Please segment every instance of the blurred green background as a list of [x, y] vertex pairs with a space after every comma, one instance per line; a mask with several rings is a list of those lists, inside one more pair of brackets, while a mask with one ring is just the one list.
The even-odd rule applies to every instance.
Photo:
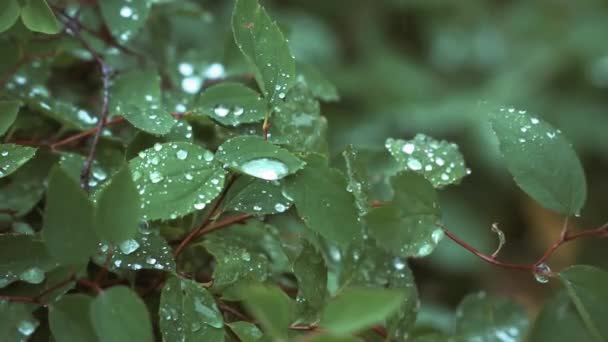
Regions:
[[[504, 260], [526, 263], [536, 260], [558, 235], [563, 219], [538, 206], [519, 190], [504, 168], [496, 143], [486, 123], [485, 105], [514, 106], [542, 117], [563, 131], [580, 155], [588, 175], [589, 199], [581, 217], [571, 222], [580, 229], [596, 227], [608, 220], [608, 209], [605, 196], [608, 192], [608, 45], [608, 1], [508, 1], [370, 0], [282, 1], [265, 1], [265, 6], [286, 30], [296, 59], [316, 65], [338, 88], [341, 98], [337, 103], [323, 104], [322, 111], [329, 119], [330, 151], [338, 154], [347, 144], [382, 148], [387, 137], [411, 139], [417, 132], [456, 142], [473, 172], [458, 186], [449, 187], [441, 195], [447, 225], [466, 241], [490, 254], [498, 241], [489, 228], [496, 221], [507, 236], [507, 244], [499, 256]], [[536, 283], [532, 275], [488, 266], [446, 238], [431, 258], [411, 261], [422, 297], [422, 321], [427, 313], [440, 313], [454, 306], [465, 293], [481, 289], [514, 297], [527, 306], [533, 316], [554, 285]], [[605, 240], [572, 243], [560, 250], [548, 263], [556, 271], [569, 264], [584, 263], [607, 266]], [[217, 5], [209, 4], [214, 12], [230, 3]]]

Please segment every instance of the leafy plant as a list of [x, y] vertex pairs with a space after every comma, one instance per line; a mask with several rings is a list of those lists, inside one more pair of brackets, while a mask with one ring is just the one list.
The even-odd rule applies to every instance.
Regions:
[[[560, 237], [533, 263], [509, 263], [498, 257], [506, 235], [494, 224], [500, 246], [492, 255], [480, 251], [453, 233], [440, 205], [439, 193], [472, 175], [457, 144], [420, 134], [409, 140], [387, 137], [384, 148], [347, 147], [343, 152], [331, 156], [320, 101], [338, 101], [338, 91], [313, 64], [295, 60], [283, 29], [256, 0], [236, 0], [231, 12], [231, 38], [223, 40], [228, 23], [195, 2], [115, 0], [72, 2], [37, 0], [9, 0], [0, 5], [0, 44], [4, 54], [0, 68], [0, 179], [0, 210], [5, 228], [0, 234], [0, 334], [1, 340], [110, 341], [532, 341], [608, 340], [608, 331], [603, 323], [608, 301], [608, 273], [600, 268], [578, 264], [554, 273], [546, 263], [558, 248], [575, 239], [608, 237], [608, 225], [586, 230], [573, 230], [568, 218], [579, 215], [587, 199], [587, 183], [581, 162], [563, 134], [541, 118], [512, 107], [482, 105], [488, 127], [496, 135], [507, 168], [519, 187], [540, 205], [565, 217]], [[415, 322], [420, 308], [419, 292], [408, 260], [427, 258], [446, 237], [487, 263], [512, 271], [527, 272], [542, 284], [555, 279], [561, 288], [533, 321], [516, 300], [480, 292], [467, 295], [457, 307], [453, 328], [428, 331]]]

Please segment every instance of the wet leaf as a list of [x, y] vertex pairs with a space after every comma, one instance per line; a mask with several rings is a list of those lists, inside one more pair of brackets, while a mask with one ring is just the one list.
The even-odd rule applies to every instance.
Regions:
[[262, 326], [265, 333], [272, 337], [276, 341], [287, 341], [288, 337], [288, 329], [291, 323], [294, 318], [295, 310], [293, 301], [279, 288], [274, 286], [255, 285], [251, 285], [240, 289], [245, 299], [244, 304], [248, 312], [252, 314]]
[[488, 297], [483, 291], [479, 293], [468, 295], [459, 305], [456, 314], [456, 325], [454, 334], [457, 340], [471, 340], [480, 339], [486, 341], [524, 341], [526, 336], [529, 324], [528, 318], [525, 309], [520, 305], [508, 299]]
[[282, 195], [282, 186], [274, 181], [268, 181], [243, 175], [235, 181], [226, 195], [226, 199], [224, 208], [244, 213], [259, 215], [282, 213], [286, 211], [291, 207], [292, 203]]
[[130, 161], [130, 168], [142, 202], [141, 211], [145, 220], [162, 219], [172, 219], [183, 216], [197, 210], [201, 210], [221, 192], [224, 185], [225, 173], [215, 161], [213, 153], [193, 144], [182, 142], [155, 144], [154, 147], [140, 152], [138, 156]]
[[452, 184], [457, 184], [468, 172], [465, 166], [463, 158], [456, 144], [443, 141], [436, 140], [423, 134], [418, 134], [411, 140], [404, 140], [389, 138], [386, 141], [385, 146], [395, 159], [402, 170], [411, 171], [422, 175], [432, 183], [434, 187], [439, 188]]
[[93, 298], [82, 294], [71, 294], [63, 297], [57, 302], [51, 305], [49, 309], [49, 325], [54, 338], [58, 342], [67, 342], [96, 341], [97, 339], [89, 315], [90, 308]]
[[310, 243], [304, 243], [303, 249], [293, 264], [293, 270], [298, 282], [298, 286], [297, 303], [300, 316], [304, 316], [310, 319], [310, 323], [318, 320], [317, 314], [324, 305], [328, 296], [327, 285], [327, 280], [328, 270], [323, 257]]
[[144, 303], [137, 294], [127, 287], [121, 286], [117, 286], [105, 290], [96, 297], [91, 304], [90, 311], [90, 316], [92, 324], [97, 336], [101, 342], [133, 341], [150, 342], [154, 341], [150, 316]]
[[159, 310], [160, 324], [160, 330], [165, 341], [219, 341], [224, 339], [224, 323], [222, 315], [219, 310], [211, 293], [196, 282], [190, 280], [172, 276], [166, 283], [162, 290]]
[[254, 177], [266, 180], [276, 180], [281, 179], [301, 169], [306, 164], [286, 150], [278, 146], [269, 143], [261, 137], [253, 136], [239, 136], [226, 141], [219, 147], [216, 155], [218, 159], [229, 167], [236, 170]]
[[29, 340], [31, 335], [35, 332], [39, 325], [39, 321], [34, 318], [26, 304], [22, 303], [12, 303], [4, 300], [0, 300], [0, 336], [7, 341], [25, 341]]
[[[15, 120], [21, 106], [21, 102], [14, 100], [0, 100], [0, 136], [4, 135]], [[4, 10], [0, 9], [0, 16], [4, 15], [3, 11]], [[0, 32], [2, 31], [1, 26], [2, 18], [0, 18]], [[12, 1], [14, 0], [10, 0], [9, 3]]]
[[579, 213], [586, 201], [587, 189], [585, 174], [581, 164], [574, 150], [568, 141], [562, 136], [561, 131], [557, 130], [543, 120], [528, 114], [524, 111], [511, 108], [507, 109], [503, 108], [492, 115], [491, 121], [493, 129], [500, 143], [500, 149], [503, 154], [509, 170], [519, 187], [544, 207], [566, 215], [574, 215]]
[[0, 288], [4, 287], [16, 281], [22, 280], [29, 283], [38, 284], [43, 282], [45, 278], [45, 272], [50, 270], [57, 265], [47, 251], [46, 247], [43, 242], [39, 237], [31, 235], [11, 234], [2, 234], [0, 237]]
[[62, 169], [55, 167], [51, 172], [47, 193], [44, 224], [42, 234], [49, 253], [58, 261], [64, 265], [80, 265], [88, 263], [89, 257], [93, 255], [98, 239], [93, 228], [95, 213], [93, 205], [89, 200], [87, 195], [74, 180], [69, 177]]
[[111, 33], [119, 42], [124, 43], [132, 39], [144, 25], [147, 19], [150, 9], [150, 1], [109, 0], [105, 0], [99, 3], [103, 18]]
[[21, 18], [24, 25], [32, 31], [49, 34], [58, 34], [61, 28], [54, 14], [45, 0], [26, 0], [24, 5], [21, 9]]
[[12, 144], [0, 144], [0, 178], [8, 176], [34, 157], [36, 153], [37, 149], [31, 147]]
[[295, 62], [285, 38], [276, 23], [271, 20], [264, 8], [259, 5], [258, 0], [238, 0], [235, 5], [232, 20], [232, 26], [235, 42], [246, 58], [260, 88], [265, 96], [273, 104], [281, 102], [295, 81]]
[[236, 322], [232, 322], [227, 324], [230, 328], [239, 338], [243, 342], [256, 342], [262, 337], [262, 333], [256, 325], [249, 322], [241, 321]]
[[205, 90], [195, 104], [194, 114], [199, 114], [206, 115], [224, 125], [235, 126], [244, 123], [248, 123], [259, 122], [263, 120], [268, 111], [268, 107], [266, 103], [257, 92], [239, 83], [228, 82], [224, 82], [213, 86]]
[[12, 27], [15, 23], [19, 17], [21, 9], [17, 0], [5, 0], [0, 6], [0, 33], [5, 31]]

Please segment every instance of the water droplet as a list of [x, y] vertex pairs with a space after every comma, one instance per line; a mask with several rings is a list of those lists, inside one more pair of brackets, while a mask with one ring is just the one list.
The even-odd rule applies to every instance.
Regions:
[[284, 212], [287, 208], [286, 206], [281, 203], [279, 203], [275, 204], [275, 207], [274, 207], [276, 211], [280, 213]]
[[152, 233], [152, 231], [148, 222], [149, 221], [141, 220], [138, 225], [138, 231], [144, 235], [148, 235]]
[[422, 167], [422, 165], [419, 160], [415, 159], [416, 158], [412, 158], [407, 161], [407, 167], [412, 170], [416, 171], [421, 169]]
[[254, 211], [261, 211], [262, 209], [260, 206], [254, 205], [253, 208]]
[[146, 263], [152, 265], [156, 264], [157, 260], [155, 258], [151, 257], [147, 257], [146, 259]]
[[178, 152], [177, 150], [176, 157], [180, 160], [185, 160], [187, 158], [188, 154], [188, 152], [184, 150], [179, 150]]
[[214, 155], [213, 153], [209, 151], [205, 151], [203, 155], [204, 160], [209, 162], [212, 161], [214, 159]]
[[118, 246], [123, 254], [128, 255], [136, 251], [140, 246], [140, 245], [136, 240], [132, 239], [129, 239], [124, 241]]
[[105, 180], [107, 178], [107, 174], [103, 169], [96, 167], [97, 168], [93, 168], [92, 173], [93, 177], [101, 181]]
[[401, 270], [405, 269], [406, 265], [406, 263], [402, 258], [396, 257], [393, 261], [393, 265], [396, 270]]
[[415, 145], [411, 143], [407, 143], [403, 146], [402, 151], [407, 154], [411, 154], [413, 153], [415, 149]]
[[445, 163], [445, 161], [441, 158], [439, 157], [435, 159], [435, 163], [439, 166], [443, 166]]
[[163, 146], [159, 143], [155, 143], [153, 147], [156, 152], [161, 151], [162, 147]]
[[191, 64], [187, 63], [180, 63], [178, 66], [179, 72], [184, 76], [191, 76], [194, 70]]
[[434, 230], [431, 236], [433, 242], [436, 244], [442, 239], [444, 235], [444, 231], [441, 229], [437, 229], [435, 230]]
[[18, 330], [21, 334], [25, 336], [29, 336], [33, 334], [38, 324], [34, 322], [27, 320], [23, 320], [18, 323]]
[[204, 75], [206, 78], [215, 79], [223, 77], [225, 73], [225, 70], [223, 65], [219, 63], [213, 63], [204, 71]]
[[193, 177], [190, 173], [186, 173], [185, 176], [186, 180], [192, 180], [193, 178]]
[[9, 154], [9, 152], [7, 151], [3, 151], [1, 155], [4, 157], [8, 156]]
[[531, 123], [535, 125], [539, 123], [540, 121], [539, 119], [535, 118], [531, 118]]
[[233, 112], [235, 116], [239, 116], [243, 114], [244, 112], [244, 108], [242, 107], [238, 106], [234, 108]]
[[43, 270], [37, 267], [33, 267], [33, 268], [27, 270], [22, 273], [19, 277], [20, 280], [33, 284], [39, 284], [43, 282], [45, 278], [45, 274]]
[[549, 282], [549, 275], [551, 274], [551, 270], [547, 264], [546, 263], [542, 263], [537, 265], [536, 264], [535, 269], [534, 276], [537, 282], [541, 283], [545, 283]]
[[149, 173], [149, 178], [152, 183], [157, 183], [163, 180], [164, 178], [164, 176], [158, 171], [153, 171]]
[[195, 94], [199, 91], [202, 86], [202, 78], [197, 76], [188, 76], [182, 80], [181, 85], [182, 89], [186, 92], [191, 94]]
[[423, 257], [428, 255], [432, 252], [434, 247], [430, 244], [422, 244], [424, 245], [420, 246], [416, 254], [417, 257]]
[[130, 17], [133, 13], [133, 11], [130, 7], [126, 6], [123, 6], [120, 10], [120, 15], [125, 18], [126, 18]]
[[241, 170], [245, 173], [252, 176], [263, 179], [268, 180], [275, 180], [280, 179], [284, 177], [288, 174], [289, 170], [285, 164], [277, 160], [265, 158], [251, 160], [241, 165]]
[[79, 120], [85, 123], [85, 124], [89, 124], [92, 125], [97, 123], [98, 121], [97, 117], [91, 116], [86, 110], [80, 109], [77, 113]]
[[206, 207], [206, 203], [200, 202], [202, 203], [195, 203], [194, 206], [195, 209], [200, 210], [204, 209]]
[[230, 113], [230, 109], [227, 107], [223, 105], [217, 105], [214, 109], [214, 114], [218, 116], [219, 117], [225, 117]]

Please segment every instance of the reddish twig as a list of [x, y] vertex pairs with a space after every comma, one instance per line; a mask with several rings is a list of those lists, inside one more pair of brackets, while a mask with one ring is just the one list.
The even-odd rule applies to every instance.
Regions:
[[56, 290], [70, 283], [71, 282], [75, 281], [75, 275], [73, 272], [68, 278], [52, 286], [33, 297], [14, 296], [0, 295], [0, 299], [7, 300], [13, 302], [34, 303], [42, 306], [46, 306], [48, 304], [42, 298], [46, 296]]
[[252, 217], [252, 214], [241, 214], [236, 216], [226, 218], [213, 224], [211, 224], [206, 227], [202, 229], [196, 234], [195, 239], [214, 231], [236, 223], [242, 222]]
[[[56, 142], [49, 145], [52, 151], [56, 151], [58, 147], [77, 141], [95, 134], [99, 130], [98, 126], [68, 137]], [[124, 117], [116, 117], [106, 122], [105, 127], [111, 126], [119, 123], [125, 121]]]
[[96, 283], [84, 278], [82, 279], [78, 279], [77, 282], [78, 284], [83, 286], [94, 291], [97, 295], [98, 294], [103, 292], [103, 289], [98, 285]]

